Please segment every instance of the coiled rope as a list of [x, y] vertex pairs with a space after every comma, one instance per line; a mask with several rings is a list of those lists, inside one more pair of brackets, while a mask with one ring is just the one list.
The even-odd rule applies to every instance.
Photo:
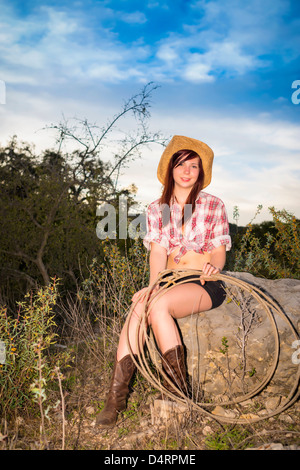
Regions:
[[[196, 280], [201, 276], [205, 277], [202, 271], [186, 269], [178, 270], [165, 270], [161, 272], [155, 282], [147, 288], [146, 294], [142, 293], [132, 305], [128, 314], [127, 329], [127, 344], [132, 358], [138, 369], [150, 384], [174, 401], [185, 404], [203, 414], [220, 422], [231, 423], [252, 423], [267, 419], [284, 411], [295, 403], [300, 395], [300, 363], [298, 366], [294, 381], [289, 394], [283, 402], [275, 409], [262, 416], [242, 414], [238, 417], [225, 416], [212, 413], [207, 408], [214, 407], [221, 403], [206, 403], [197, 401], [185, 395], [179, 388], [175, 387], [179, 396], [174, 395], [162, 385], [159, 375], [163, 377], [168, 383], [174, 385], [163, 371], [161, 365], [155, 360], [155, 373], [148, 363], [145, 352], [146, 349], [150, 350], [150, 339], [148, 333], [148, 316], [151, 309], [151, 305], [165, 293], [167, 288], [169, 290], [180, 284], [191, 281], [190, 277], [187, 281], [186, 276], [193, 276]], [[268, 385], [275, 373], [279, 361], [280, 343], [278, 327], [272, 310], [281, 317], [288, 326], [296, 340], [299, 340], [299, 335], [290, 320], [279, 306], [267, 295], [255, 286], [232, 276], [221, 274], [209, 276], [209, 280], [220, 280], [244, 290], [251, 294], [263, 307], [271, 324], [275, 345], [275, 351], [271, 366], [263, 381], [256, 386], [253, 390], [238, 397], [222, 403], [222, 407], [229, 405], [236, 405], [252, 398], [259, 393]], [[129, 328], [130, 320], [136, 306], [141, 300], [144, 294], [142, 315], [140, 316], [136, 332], [136, 343], [138, 350], [134, 356], [129, 339]], [[160, 281], [166, 282], [165, 286], [159, 286]], [[158, 287], [153, 293], [153, 288]]]

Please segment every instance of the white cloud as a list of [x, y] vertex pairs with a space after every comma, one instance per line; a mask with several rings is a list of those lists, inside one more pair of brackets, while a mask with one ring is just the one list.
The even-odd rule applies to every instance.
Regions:
[[[41, 7], [39, 11], [24, 21], [22, 21], [11, 12], [3, 19], [1, 35], [0, 53], [3, 61], [2, 74], [4, 79], [13, 83], [30, 83], [38, 85], [42, 82], [43, 86], [59, 81], [65, 78], [74, 80], [88, 77], [106, 81], [110, 78], [114, 81], [123, 81], [127, 76], [125, 72], [130, 62], [130, 68], [134, 71], [133, 63], [146, 58], [149, 52], [138, 42], [134, 45], [127, 46], [117, 41], [115, 33], [99, 25], [97, 33], [101, 39], [97, 41], [79, 14], [74, 12], [68, 13], [49, 7]], [[134, 15], [126, 19], [129, 21], [142, 21], [141, 17]]]
[[224, 70], [229, 71], [229, 74], [235, 74], [233, 73], [241, 74], [254, 69], [260, 65], [259, 61], [252, 55], [242, 52], [239, 44], [232, 41], [226, 40], [222, 42], [212, 43], [209, 49], [205, 55], [206, 62], [210, 65], [211, 69]]
[[176, 50], [176, 45], [174, 48], [174, 45], [170, 44], [162, 44], [158, 49], [156, 54], [157, 58], [158, 58], [167, 63], [172, 64], [176, 61], [180, 60], [179, 59], [178, 53]]
[[203, 62], [202, 56], [198, 54], [193, 54], [189, 59], [184, 69], [183, 73], [183, 77], [188, 81], [195, 83], [207, 82], [211, 82], [216, 79], [210, 74], [211, 70], [211, 67]]
[[122, 21], [123, 21], [130, 24], [143, 24], [147, 22], [147, 19], [144, 13], [139, 11], [135, 11], [137, 12], [129, 13], [122, 13], [121, 16]]
[[0, 32], [0, 54], [2, 58], [2, 79], [16, 83], [46, 84], [70, 79], [79, 80], [91, 79], [105, 82], [111, 79], [115, 84], [135, 77], [139, 81], [158, 80], [162, 81], [181, 80], [191, 83], [203, 83], [210, 82], [220, 76], [234, 77], [266, 66], [268, 62], [260, 57], [262, 53], [271, 52], [276, 48], [279, 27], [267, 28], [267, 18], [277, 19], [284, 10], [285, 2], [280, 2], [276, 8], [268, 2], [269, 10], [264, 13], [260, 3], [254, 0], [249, 7], [238, 3], [227, 0], [223, 2], [197, 2], [189, 6], [190, 12], [197, 14], [185, 16], [182, 26], [182, 32], [163, 30], [161, 39], [153, 44], [144, 44], [143, 33], [131, 43], [122, 43], [118, 38], [117, 22], [121, 21], [133, 24], [145, 24], [148, 18], [140, 11], [128, 13], [124, 11], [115, 11], [103, 5], [99, 6], [99, 21], [96, 28], [90, 27], [88, 13], [76, 9], [66, 11], [61, 7], [40, 6], [23, 20], [16, 15], [11, 8], [4, 8]]

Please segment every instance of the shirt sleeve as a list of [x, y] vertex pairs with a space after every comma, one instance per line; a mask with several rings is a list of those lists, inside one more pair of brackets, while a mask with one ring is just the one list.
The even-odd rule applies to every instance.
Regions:
[[147, 232], [143, 240], [143, 242], [148, 251], [151, 247], [151, 242], [156, 243], [163, 247], [168, 251], [169, 247], [169, 242], [167, 236], [163, 233], [162, 224], [162, 218], [161, 213], [157, 205], [150, 204], [147, 211]]
[[229, 231], [229, 225], [226, 210], [224, 205], [221, 201], [215, 213], [214, 221], [212, 225], [210, 233], [210, 237], [208, 243], [207, 251], [209, 252], [218, 247], [224, 245], [226, 246], [226, 251], [229, 251], [231, 248], [231, 239]]

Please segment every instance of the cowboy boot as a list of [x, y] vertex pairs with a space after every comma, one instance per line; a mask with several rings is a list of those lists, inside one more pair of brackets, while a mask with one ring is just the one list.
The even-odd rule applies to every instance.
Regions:
[[113, 427], [116, 423], [119, 412], [123, 411], [126, 407], [128, 394], [129, 394], [129, 385], [132, 377], [135, 371], [136, 367], [130, 355], [126, 355], [119, 361], [116, 360], [115, 363], [109, 390], [104, 408], [96, 418], [96, 425], [105, 428]]
[[175, 388], [165, 379], [163, 379], [163, 385], [166, 389], [177, 397], [182, 397], [177, 389], [186, 395], [188, 394], [187, 373], [185, 363], [184, 347], [181, 345], [179, 345], [165, 352], [162, 356], [162, 367], [164, 372], [167, 376], [174, 384], [177, 387]]

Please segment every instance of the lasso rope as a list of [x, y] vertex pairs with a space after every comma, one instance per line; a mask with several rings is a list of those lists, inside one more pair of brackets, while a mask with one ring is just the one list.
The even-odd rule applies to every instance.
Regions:
[[[150, 344], [149, 337], [147, 333], [148, 325], [147, 319], [153, 303], [161, 297], [165, 292], [183, 283], [191, 281], [191, 278], [185, 280], [186, 276], [194, 276], [197, 280], [201, 275], [205, 278], [203, 272], [198, 270], [184, 269], [179, 270], [165, 270], [161, 272], [155, 282], [147, 289], [146, 294], [142, 293], [132, 305], [128, 315], [127, 327], [127, 344], [132, 358], [141, 374], [147, 379], [147, 381], [157, 389], [162, 391], [164, 395], [169, 396], [172, 400], [189, 405], [192, 408], [220, 422], [231, 423], [252, 423], [267, 419], [284, 411], [295, 403], [298, 399], [300, 395], [300, 363], [297, 369], [294, 382], [289, 394], [283, 402], [277, 408], [262, 416], [250, 416], [246, 414], [234, 418], [227, 416], [218, 415], [208, 411], [206, 408], [215, 407], [218, 403], [206, 403], [196, 401], [186, 396], [179, 388], [175, 387], [179, 396], [174, 395], [163, 386], [160, 379], [156, 376], [147, 361], [145, 353], [145, 346], [150, 350]], [[271, 380], [275, 373], [279, 360], [280, 345], [278, 328], [272, 310], [274, 310], [287, 324], [297, 341], [299, 336], [292, 323], [279, 306], [267, 295], [255, 286], [227, 274], [218, 274], [209, 276], [209, 280], [220, 280], [233, 285], [246, 291], [252, 295], [263, 307], [271, 324], [275, 345], [275, 350], [273, 360], [270, 369], [263, 381], [255, 388], [249, 392], [226, 402], [222, 402], [222, 406], [235, 405], [250, 399], [263, 390]], [[132, 350], [129, 339], [129, 328], [130, 320], [136, 306], [140, 301], [144, 294], [143, 309], [136, 331], [136, 342], [138, 350], [135, 357]], [[174, 387], [174, 385], [156, 361], [155, 365], [160, 374], [168, 383]], [[154, 292], [151, 291], [163, 281], [165, 285], [160, 287]]]

